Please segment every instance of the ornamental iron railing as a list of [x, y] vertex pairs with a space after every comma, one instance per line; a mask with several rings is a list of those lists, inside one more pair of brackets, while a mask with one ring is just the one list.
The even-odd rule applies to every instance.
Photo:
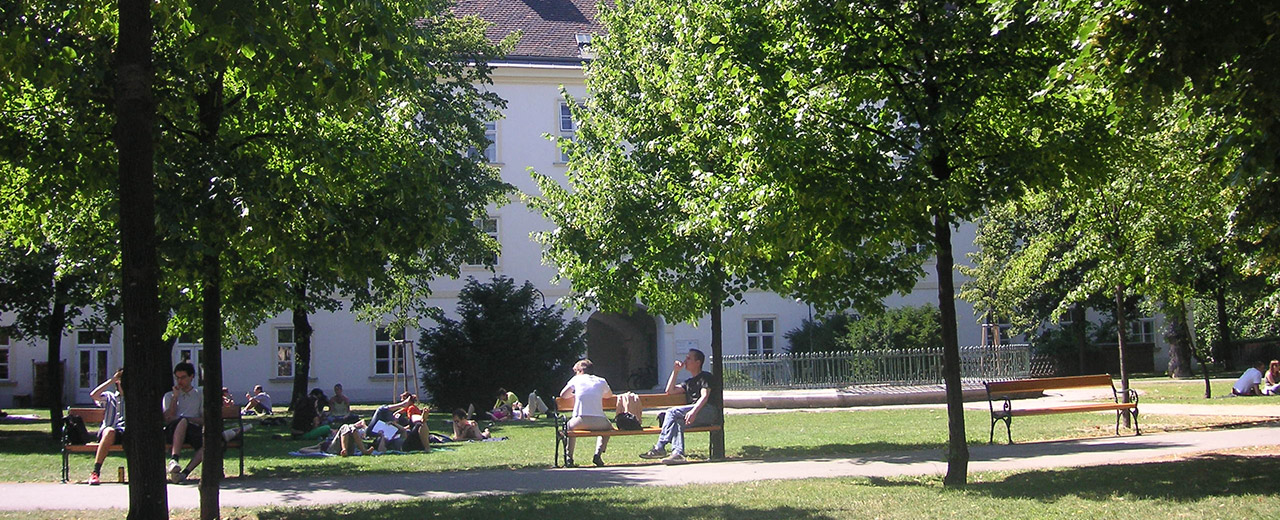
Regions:
[[[821, 388], [838, 388], [855, 385], [886, 385], [905, 386], [942, 384], [942, 348], [823, 352], [756, 356], [726, 356], [724, 362], [724, 384], [726, 390], [755, 390]], [[1028, 378], [1031, 373], [1031, 352], [1028, 344], [1008, 344], [996, 346], [960, 346], [962, 382], [975, 383], [986, 381]]]

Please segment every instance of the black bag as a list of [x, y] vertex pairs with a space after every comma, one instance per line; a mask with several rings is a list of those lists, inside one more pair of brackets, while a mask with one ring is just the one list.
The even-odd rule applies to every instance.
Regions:
[[642, 426], [640, 422], [633, 414], [626, 412], [616, 414], [615, 422], [619, 430], [641, 430]]
[[63, 418], [63, 439], [65, 444], [75, 445], [86, 444], [95, 440], [89, 433], [81, 416], [69, 415]]

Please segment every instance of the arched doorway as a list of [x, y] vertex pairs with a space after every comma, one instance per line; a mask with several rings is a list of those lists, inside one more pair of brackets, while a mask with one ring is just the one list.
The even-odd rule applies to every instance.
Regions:
[[586, 328], [587, 354], [594, 364], [595, 374], [606, 379], [615, 391], [634, 390], [647, 390], [657, 386], [657, 328], [655, 319], [638, 305], [631, 314], [596, 312], [587, 321]]

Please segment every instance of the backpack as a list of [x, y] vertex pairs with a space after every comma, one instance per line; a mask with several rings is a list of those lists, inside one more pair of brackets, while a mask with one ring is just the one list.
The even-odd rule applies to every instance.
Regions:
[[95, 440], [89, 433], [83, 420], [80, 416], [68, 415], [63, 418], [63, 438], [64, 444], [75, 445], [86, 444]]
[[626, 412], [622, 412], [615, 415], [615, 422], [619, 430], [641, 430], [642, 426], [640, 422], [633, 414]]

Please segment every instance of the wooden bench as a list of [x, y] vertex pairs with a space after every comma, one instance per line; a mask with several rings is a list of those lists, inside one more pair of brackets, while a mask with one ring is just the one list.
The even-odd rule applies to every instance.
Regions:
[[[569, 455], [566, 442], [568, 438], [595, 437], [607, 437], [637, 435], [658, 435], [661, 431], [661, 425], [647, 426], [639, 430], [569, 430], [567, 424], [572, 415], [576, 398], [562, 398], [556, 397], [556, 448], [553, 458], [554, 467], [560, 467], [562, 460], [567, 466]], [[646, 410], [655, 409], [664, 410], [671, 407], [689, 405], [684, 394], [638, 394], [641, 409]], [[683, 432], [689, 433], [719, 431], [723, 428], [719, 424], [710, 426], [686, 427]], [[616, 398], [606, 398], [602, 400], [603, 410], [616, 410]]]
[[[104, 415], [104, 408], [68, 407], [65, 412], [65, 416], [77, 416], [82, 419], [91, 436], [96, 436]], [[73, 453], [81, 453], [96, 454], [99, 443], [95, 441], [85, 444], [67, 444], [64, 437], [62, 449], [62, 482], [66, 483], [69, 479], [69, 455]], [[243, 434], [242, 434], [225, 443], [225, 448], [236, 448], [239, 452], [239, 476], [243, 476], [244, 470], [244, 449]], [[238, 407], [224, 407], [222, 415], [224, 422], [223, 427], [227, 428], [229, 424], [228, 420], [233, 419], [242, 432], [244, 424]], [[109, 452], [123, 452], [123, 445], [119, 443], [109, 446]], [[170, 452], [172, 444], [166, 443], [165, 448], [166, 457]], [[191, 449], [191, 445], [184, 445], [184, 449]]]
[[[1012, 442], [1010, 429], [1012, 417], [1082, 412], [1116, 411], [1116, 432], [1118, 436], [1122, 414], [1127, 411], [1132, 412], [1135, 434], [1140, 435], [1138, 424], [1138, 397], [1136, 391], [1129, 389], [1129, 402], [1122, 402], [1122, 395], [1115, 387], [1109, 374], [989, 382], [985, 382], [991, 416], [991, 434], [988, 443], [994, 443], [994, 426], [1002, 419], [1005, 423], [1010, 445]], [[1040, 407], [1014, 408], [1012, 399], [1029, 394], [1038, 394], [1046, 390], [1103, 387], [1110, 388], [1113, 402], [1094, 403], [1066, 404]], [[994, 403], [998, 400], [1003, 400], [1002, 408], [996, 409]]]

